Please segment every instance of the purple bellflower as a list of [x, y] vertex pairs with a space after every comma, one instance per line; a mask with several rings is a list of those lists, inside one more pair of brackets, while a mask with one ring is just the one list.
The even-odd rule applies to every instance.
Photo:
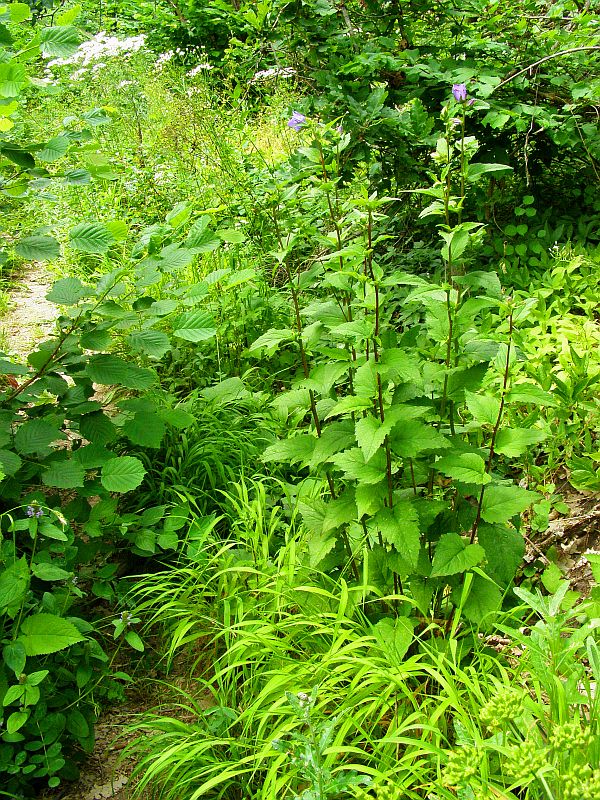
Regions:
[[454, 84], [452, 87], [452, 93], [456, 101], [461, 102], [465, 102], [467, 99], [467, 89], [465, 83], [461, 84]]
[[293, 111], [291, 118], [287, 121], [287, 126], [294, 129], [298, 133], [306, 124], [306, 116], [298, 111]]

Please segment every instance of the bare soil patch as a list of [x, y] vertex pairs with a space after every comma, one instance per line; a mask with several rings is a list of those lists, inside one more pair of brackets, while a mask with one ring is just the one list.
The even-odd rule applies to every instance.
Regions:
[[54, 279], [42, 264], [33, 263], [28, 267], [27, 271], [16, 278], [14, 290], [11, 294], [12, 307], [0, 322], [0, 329], [10, 354], [23, 361], [36, 343], [52, 334], [55, 322], [60, 313], [59, 308], [45, 298]]

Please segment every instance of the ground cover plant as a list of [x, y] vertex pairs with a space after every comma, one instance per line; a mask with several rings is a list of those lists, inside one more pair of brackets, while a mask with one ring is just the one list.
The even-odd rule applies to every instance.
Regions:
[[[125, 752], [135, 758], [133, 795], [185, 800], [200, 798], [394, 798], [599, 798], [597, 535], [589, 534], [577, 556], [587, 577], [584, 591], [574, 591], [557, 549], [539, 550], [552, 519], [569, 511], [569, 492], [598, 492], [598, 184], [597, 69], [600, 40], [593, 4], [520, 2], [517, 11], [485, 6], [308, 2], [56, 3], [0, 4], [0, 252], [6, 316], [10, 320], [11, 281], [43, 268], [58, 318], [52, 335], [33, 339], [24, 357], [6, 334], [0, 341], [0, 795], [16, 799], [69, 788], [93, 751], [97, 715], [140, 683], [144, 669], [160, 672], [169, 701], [133, 723]], [[173, 702], [174, 672], [184, 660], [187, 680]]]

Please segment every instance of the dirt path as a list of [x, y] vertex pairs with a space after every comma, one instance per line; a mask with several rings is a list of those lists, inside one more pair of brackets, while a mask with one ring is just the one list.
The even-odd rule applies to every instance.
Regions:
[[16, 357], [20, 360], [25, 360], [28, 354], [35, 344], [52, 333], [54, 329], [54, 324], [60, 313], [58, 307], [46, 299], [54, 278], [41, 263], [32, 263], [15, 281], [15, 288], [11, 293], [11, 307], [7, 314], [0, 320], [0, 343], [7, 348], [8, 354]]

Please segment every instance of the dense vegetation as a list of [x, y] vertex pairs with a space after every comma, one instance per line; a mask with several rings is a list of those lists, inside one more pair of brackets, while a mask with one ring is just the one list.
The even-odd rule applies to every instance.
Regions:
[[120, 702], [151, 666], [169, 683], [174, 668], [188, 677], [178, 701], [135, 722], [136, 796], [254, 800], [417, 799], [600, 800], [599, 647], [600, 557], [592, 537], [580, 556], [588, 583], [575, 592], [557, 549], [539, 549], [552, 518], [569, 513], [569, 492], [599, 492], [600, 272], [599, 4], [557, 0], [522, 0], [518, 4], [315, 0], [107, 0], [101, 4], [32, 1], [0, 4], [0, 169], [2, 309], [9, 316], [12, 284], [44, 261], [54, 281], [47, 298], [61, 308], [55, 331], [20, 359], [9, 336], [0, 339], [0, 798], [33, 797], [75, 779], [93, 745], [99, 711]]

